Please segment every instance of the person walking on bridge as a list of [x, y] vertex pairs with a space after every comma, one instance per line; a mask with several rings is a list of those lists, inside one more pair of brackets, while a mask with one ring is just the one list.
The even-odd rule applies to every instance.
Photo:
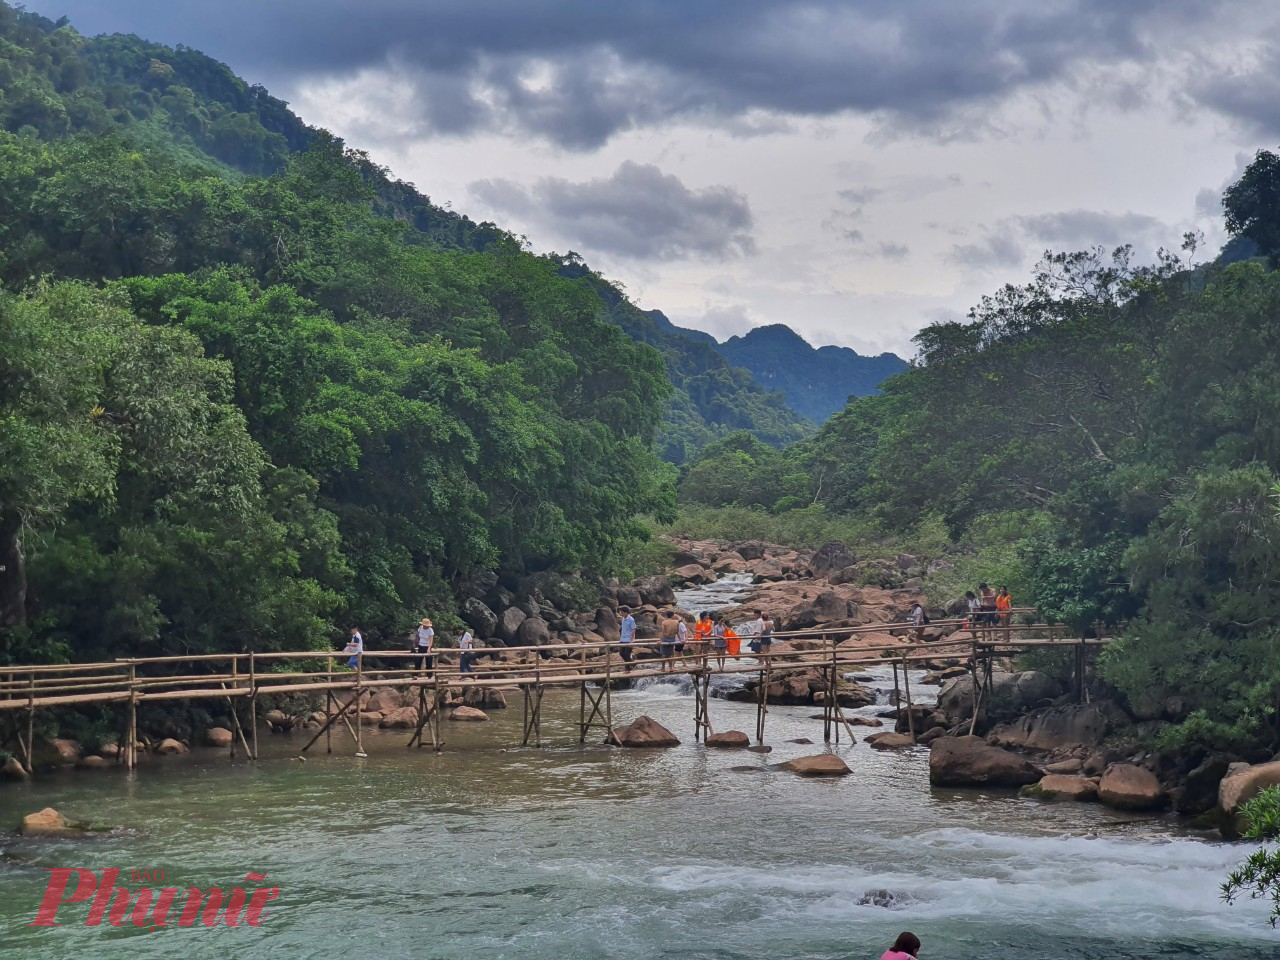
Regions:
[[353, 669], [357, 668], [360, 662], [360, 656], [363, 652], [363, 640], [362, 635], [358, 629], [353, 627], [350, 632], [350, 637], [346, 646], [343, 651], [344, 654], [349, 655], [348, 666]]
[[416, 652], [418, 656], [418, 669], [429, 675], [433, 672], [434, 666], [433, 648], [434, 644], [434, 632], [432, 621], [428, 618], [424, 617], [420, 622], [416, 632]]
[[704, 611], [699, 614], [694, 626], [695, 655], [704, 656], [709, 652], [714, 628], [713, 621], [709, 612]]
[[684, 652], [688, 638], [688, 627], [683, 615], [677, 615], [677, 626], [675, 648], [676, 657], [680, 659], [683, 666], [683, 660]]
[[659, 655], [663, 672], [670, 672], [674, 667], [674, 654], [679, 622], [671, 611], [664, 611], [662, 620], [659, 626]]
[[1005, 627], [1009, 626], [1011, 618], [1012, 603], [1012, 599], [1006, 586], [1001, 586], [1000, 590], [996, 597], [996, 607], [1000, 626]]
[[459, 673], [474, 674], [473, 665], [475, 658], [473, 636], [469, 629], [465, 629], [458, 641], [459, 655]]
[[625, 665], [625, 672], [631, 672], [633, 650], [631, 644], [635, 641], [636, 629], [636, 622], [628, 606], [621, 606], [618, 611], [624, 615], [620, 624], [619, 653]]
[[726, 617], [725, 622], [724, 639], [727, 654], [736, 660], [740, 660], [741, 639]]
[[714, 623], [712, 631], [712, 647], [716, 656], [718, 668], [723, 668], [725, 664], [725, 654], [727, 646], [726, 631], [727, 622], [724, 618], [720, 618]]
[[757, 652], [767, 658], [771, 653], [773, 638], [774, 622], [771, 616], [764, 615], [761, 611], [757, 611], [758, 619]]

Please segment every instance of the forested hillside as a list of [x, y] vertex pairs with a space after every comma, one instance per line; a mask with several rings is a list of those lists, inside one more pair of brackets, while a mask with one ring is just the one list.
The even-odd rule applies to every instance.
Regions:
[[[1280, 561], [1280, 275], [1258, 260], [1191, 266], [1192, 243], [1184, 260], [1169, 254], [1156, 266], [1137, 266], [1128, 248], [1049, 256], [1029, 284], [1006, 286], [974, 307], [967, 322], [936, 324], [918, 334], [918, 365], [885, 383], [882, 395], [855, 400], [811, 439], [777, 452], [744, 437], [708, 447], [683, 476], [680, 490], [686, 502], [764, 507], [781, 518], [850, 515], [874, 518], [877, 532], [903, 542], [925, 536], [976, 579], [1012, 585], [1016, 598], [1087, 632], [1096, 619], [1124, 625], [1124, 639], [1105, 653], [1104, 671], [1145, 716], [1171, 723], [1169, 737], [1225, 746], [1280, 743], [1280, 591], [1274, 574]], [[1280, 164], [1264, 153], [1226, 198], [1229, 226], [1270, 255], [1280, 248]]]
[[[305, 149], [318, 135], [264, 89], [244, 83], [227, 67], [186, 46], [173, 49], [131, 36], [81, 37], [71, 24], [22, 12], [0, 1], [0, 125], [9, 132], [47, 141], [77, 134], [114, 134], [175, 162], [206, 167], [211, 173], [269, 175], [280, 171], [291, 155]], [[700, 338], [683, 334], [669, 324], [658, 324], [574, 256], [563, 261], [565, 276], [582, 277], [599, 295], [601, 316], [662, 353], [674, 386], [658, 447], [671, 462], [681, 462], [705, 442], [743, 428], [774, 445], [794, 441], [812, 429], [777, 392], [761, 388], [747, 371], [734, 368]], [[373, 191], [372, 209], [409, 227], [403, 242], [484, 252], [515, 241], [493, 223], [479, 223], [440, 206], [357, 151], [349, 155]]]
[[757, 381], [769, 388], [782, 391], [790, 407], [814, 423], [821, 424], [846, 405], [850, 398], [876, 394], [882, 382], [906, 369], [907, 363], [895, 354], [883, 353], [877, 356], [862, 356], [850, 348], [831, 345], [814, 348], [788, 326], [773, 324], [755, 328], [742, 336], [733, 337], [717, 347], [718, 352], [734, 364], [750, 371]]
[[[669, 470], [652, 451], [671, 392], [661, 356], [611, 323], [592, 283], [562, 276], [558, 262], [530, 255], [503, 232], [441, 212], [324, 132], [306, 130], [277, 103], [191, 51], [170, 51], [128, 37], [86, 41], [68, 28], [0, 6], [5, 97], [0, 103], [0, 281], [0, 657], [18, 660], [326, 644], [336, 624], [358, 622], [373, 634], [398, 634], [429, 609], [447, 621], [463, 582], [478, 569], [514, 576], [545, 569], [603, 568], [641, 530], [635, 518], [670, 509]], [[262, 150], [213, 149], [211, 137], [229, 115]], [[199, 122], [180, 119], [175, 103], [196, 104]]]

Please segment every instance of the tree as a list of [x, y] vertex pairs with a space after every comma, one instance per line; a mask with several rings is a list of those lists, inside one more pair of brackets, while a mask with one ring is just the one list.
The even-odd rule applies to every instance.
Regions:
[[1260, 252], [1268, 256], [1273, 267], [1277, 265], [1280, 254], [1280, 155], [1266, 150], [1259, 150], [1240, 178], [1225, 190], [1222, 202], [1225, 214], [1225, 227], [1231, 235], [1245, 237], [1255, 242]]

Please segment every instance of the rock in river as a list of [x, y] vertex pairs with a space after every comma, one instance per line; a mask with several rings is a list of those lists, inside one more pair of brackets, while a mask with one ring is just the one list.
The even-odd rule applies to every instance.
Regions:
[[668, 747], [678, 746], [681, 742], [673, 733], [648, 716], [640, 716], [631, 724], [615, 729], [605, 741], [621, 747], [645, 748]]
[[705, 742], [706, 747], [725, 748], [747, 748], [750, 743], [748, 735], [740, 731], [726, 731], [709, 735]]
[[1131, 764], [1118, 763], [1110, 765], [1103, 775], [1098, 788], [1098, 797], [1104, 805], [1119, 809], [1140, 810], [1151, 809], [1162, 805], [1165, 799], [1160, 783], [1150, 770]]
[[1018, 787], [1039, 781], [1041, 777], [1040, 771], [1024, 758], [1005, 750], [990, 745], [979, 737], [957, 737], [938, 740], [932, 744], [930, 759], [930, 782], [936, 786], [985, 786]]
[[815, 777], [846, 776], [852, 772], [845, 762], [839, 757], [833, 754], [827, 753], [801, 757], [782, 763], [781, 767], [802, 776]]

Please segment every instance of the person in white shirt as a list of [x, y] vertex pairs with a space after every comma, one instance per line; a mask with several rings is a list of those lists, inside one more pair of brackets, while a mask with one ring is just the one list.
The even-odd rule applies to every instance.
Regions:
[[363, 652], [363, 639], [361, 634], [358, 629], [353, 627], [350, 633], [350, 637], [343, 653], [349, 655], [348, 666], [354, 669], [358, 667], [360, 656]]
[[922, 643], [924, 639], [924, 626], [928, 621], [922, 602], [917, 602], [912, 611], [911, 616], [911, 621], [916, 628], [913, 638], [914, 642], [918, 643]]
[[460, 652], [459, 667], [460, 673], [473, 673], [472, 665], [475, 659], [473, 636], [469, 630], [465, 630], [459, 639], [458, 644]]
[[416, 649], [419, 659], [419, 669], [427, 673], [432, 673], [434, 665], [433, 649], [434, 641], [434, 631], [431, 620], [423, 617], [417, 630], [416, 643]]

